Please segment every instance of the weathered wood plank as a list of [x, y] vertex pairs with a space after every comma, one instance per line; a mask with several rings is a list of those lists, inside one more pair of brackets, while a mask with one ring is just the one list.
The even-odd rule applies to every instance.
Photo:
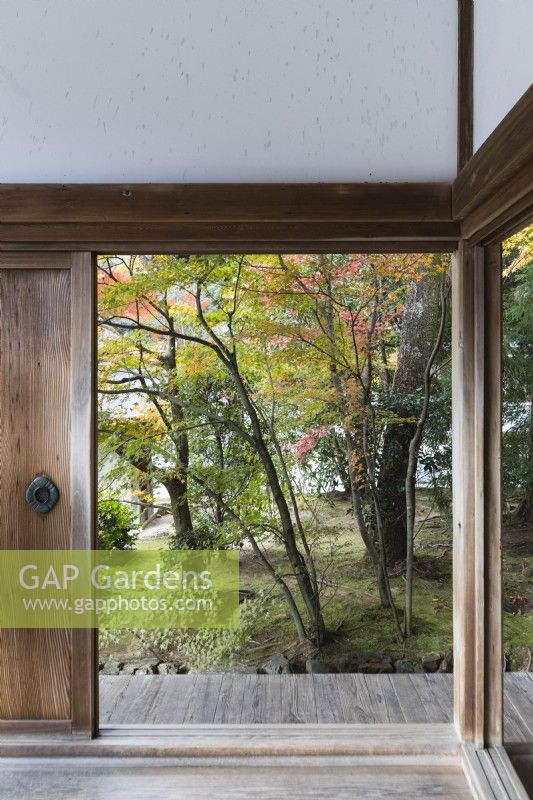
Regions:
[[68, 737], [46, 738], [19, 734], [0, 736], [0, 757], [17, 756], [22, 757], [39, 755], [43, 757], [66, 755], [75, 756], [87, 755], [100, 756], [105, 755], [171, 757], [202, 757], [257, 756], [335, 756], [378, 755], [455, 757], [459, 751], [457, 733], [453, 725], [428, 724], [343, 724], [219, 725], [134, 725], [128, 724], [103, 729], [98, 738], [92, 740]]
[[418, 686], [418, 679], [423, 680], [428, 686], [435, 703], [440, 707], [443, 717], [444, 722], [453, 722], [453, 676], [450, 674], [430, 673], [418, 676], [412, 675], [413, 681], [417, 680], [416, 685]]
[[[291, 676], [290, 686], [282, 693], [282, 687], [288, 675], [234, 675], [227, 673], [220, 676], [200, 676], [209, 680], [197, 687], [198, 675], [126, 677], [100, 676], [100, 700], [102, 724], [134, 723], [180, 725], [186, 718], [191, 725], [207, 720], [217, 724], [276, 724], [281, 723], [362, 724], [452, 722], [452, 676], [439, 674], [387, 675], [331, 675]], [[505, 742], [524, 743], [532, 738], [533, 681], [528, 673], [506, 673], [505, 678]], [[142, 689], [141, 706], [131, 704]], [[287, 712], [287, 697], [293, 694], [292, 708]], [[312, 702], [303, 698], [307, 691], [313, 696]], [[305, 708], [311, 709], [309, 718], [305, 717]]]
[[387, 673], [382, 675], [364, 675], [363, 677], [368, 690], [369, 695], [373, 702], [376, 716], [376, 722], [390, 723], [397, 723], [406, 721], [406, 718], [393, 687], [390, 676]]
[[371, 723], [381, 721], [375, 719], [374, 712], [368, 694], [368, 689], [363, 680], [362, 675], [356, 675], [340, 674], [338, 677], [338, 689], [343, 710], [345, 723]]
[[313, 687], [315, 698], [318, 723], [341, 723], [346, 721], [344, 715], [342, 704], [338, 688], [337, 676], [328, 674], [316, 674], [312, 676]]
[[[422, 674], [414, 674], [408, 676], [413, 687], [419, 698], [429, 721], [433, 723], [441, 723], [450, 721], [444, 713], [436, 697], [437, 693], [426, 679], [426, 675]], [[451, 707], [451, 695], [448, 702]]]
[[[183, 719], [184, 724], [191, 722], [198, 724], [213, 723], [220, 692], [223, 676], [222, 674], [197, 675], [193, 694]], [[242, 694], [246, 695], [246, 691]]]
[[213, 718], [214, 724], [233, 724], [240, 722], [241, 712], [241, 699], [242, 695], [239, 691], [239, 676], [228, 673], [223, 676], [219, 691], [219, 696]]
[[282, 681], [281, 686], [281, 690], [282, 710], [283, 714], [282, 721], [286, 723], [317, 723], [317, 711], [312, 679], [312, 675], [286, 675]]
[[283, 715], [282, 710], [282, 701], [281, 688], [283, 679], [283, 675], [262, 676], [268, 679], [263, 684], [265, 692], [265, 719], [271, 724], [281, 723]]
[[509, 698], [518, 709], [527, 726], [531, 730], [533, 736], [533, 689], [530, 675], [526, 673], [507, 673], [505, 677], [506, 699]]
[[420, 697], [414, 686], [410, 675], [406, 674], [400, 674], [394, 676], [392, 683], [396, 694], [405, 717], [409, 722], [427, 723], [431, 721], [424, 707], [421, 702]]
[[169, 764], [165, 765], [145, 759], [139, 759], [132, 763], [109, 759], [99, 759], [97, 770], [93, 761], [61, 760], [53, 762], [38, 759], [6, 762], [0, 769], [0, 779], [11, 800], [48, 800], [52, 797], [56, 800], [92, 800], [97, 796], [112, 797], [116, 800], [139, 800], [151, 797], [163, 800], [202, 800], [208, 797], [218, 800], [244, 800], [252, 797], [258, 800], [271, 800], [282, 797], [286, 800], [351, 800], [355, 798], [408, 798], [412, 799], [434, 797], [449, 800], [465, 800], [472, 797], [460, 768], [438, 764], [426, 765], [407, 763], [370, 762], [311, 765], [294, 763], [264, 765], [259, 762], [241, 765], [235, 764], [230, 768], [211, 763], [200, 766]]

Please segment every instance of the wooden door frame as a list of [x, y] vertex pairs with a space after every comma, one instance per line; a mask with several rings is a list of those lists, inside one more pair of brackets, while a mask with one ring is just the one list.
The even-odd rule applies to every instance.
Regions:
[[[73, 478], [78, 484], [73, 512], [79, 523], [80, 536], [76, 547], [95, 543], [94, 455], [95, 441], [94, 398], [95, 253], [102, 252], [310, 252], [457, 251], [453, 269], [454, 470], [455, 474], [454, 512], [455, 564], [454, 572], [455, 720], [459, 740], [480, 747], [502, 743], [502, 681], [500, 524], [500, 328], [501, 324], [500, 251], [498, 243], [533, 217], [533, 92], [530, 88], [452, 183], [406, 184], [0, 185], [0, 251], [5, 259], [24, 261], [29, 252], [72, 253], [73, 280], [86, 301], [72, 327], [73, 347], [92, 360], [92, 372], [82, 368], [72, 378], [78, 400], [74, 412], [81, 444], [73, 460]], [[96, 731], [97, 680], [94, 637], [80, 634], [73, 663], [77, 675], [74, 694], [72, 730], [91, 735]]]

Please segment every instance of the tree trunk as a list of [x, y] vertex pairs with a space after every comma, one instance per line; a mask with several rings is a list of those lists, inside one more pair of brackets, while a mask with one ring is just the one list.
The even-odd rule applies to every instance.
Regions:
[[413, 284], [408, 296], [404, 313], [396, 369], [391, 389], [393, 401], [391, 412], [398, 418], [414, 421], [392, 422], [387, 425], [384, 433], [378, 484], [379, 502], [382, 518], [384, 546], [388, 565], [406, 558], [406, 510], [405, 483], [409, 460], [409, 446], [416, 429], [415, 419], [418, 415], [425, 368], [433, 346], [435, 317], [439, 287], [439, 276], [429, 273]]
[[[191, 549], [198, 549], [198, 543], [195, 538], [188, 496], [189, 444], [187, 432], [183, 429], [185, 418], [182, 406], [177, 397], [172, 392], [169, 399], [173, 424], [175, 428], [171, 434], [176, 453], [176, 474], [166, 478], [163, 482], [169, 494], [177, 539], [181, 540], [185, 546]], [[161, 358], [161, 362], [169, 372], [169, 380], [175, 375], [176, 365], [176, 351], [177, 341], [176, 337], [172, 336], [168, 338], [168, 347], [166, 355]]]
[[[224, 472], [225, 466], [224, 448], [223, 445], [222, 436], [219, 430], [215, 427], [214, 432], [217, 456], [218, 464], [221, 474]], [[224, 498], [222, 494], [217, 492], [215, 498], [215, 520], [217, 525], [220, 526], [224, 520]]]
[[242, 403], [252, 427], [252, 436], [255, 448], [263, 467], [274, 502], [277, 508], [280, 521], [285, 549], [295, 575], [301, 595], [307, 610], [312, 626], [314, 639], [317, 645], [323, 644], [326, 634], [325, 625], [321, 610], [318, 592], [314, 586], [305, 559], [298, 548], [295, 531], [289, 507], [280, 482], [275, 464], [265, 441], [258, 414], [249, 396], [239, 371], [235, 355], [231, 354], [228, 365]]
[[186, 548], [193, 549], [197, 549], [197, 544], [195, 540], [190, 510], [188, 502], [188, 492], [187, 481], [174, 476], [165, 479], [162, 481], [169, 495], [171, 508], [177, 539], [184, 544]]
[[533, 521], [533, 393], [530, 399], [529, 441], [528, 442], [528, 453], [527, 474], [526, 483], [523, 496], [518, 506], [513, 515], [515, 520], [526, 523]]

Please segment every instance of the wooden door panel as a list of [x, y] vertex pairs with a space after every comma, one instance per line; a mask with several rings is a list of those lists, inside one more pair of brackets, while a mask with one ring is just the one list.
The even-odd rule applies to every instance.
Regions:
[[[0, 549], [66, 549], [93, 546], [91, 499], [91, 424], [92, 322], [91, 259], [59, 253], [55, 264], [50, 255], [17, 253], [11, 263], [6, 253], [0, 262]], [[0, 720], [26, 722], [63, 720], [68, 730], [79, 717], [89, 733], [94, 723], [91, 671], [94, 665], [93, 632], [58, 629], [0, 630]], [[56, 506], [46, 515], [37, 514], [25, 501], [25, 489], [33, 478], [42, 474], [52, 479], [61, 492]], [[80, 474], [89, 485], [80, 490], [76, 483]], [[79, 353], [85, 334], [87, 348]], [[79, 686], [80, 674], [88, 686]]]

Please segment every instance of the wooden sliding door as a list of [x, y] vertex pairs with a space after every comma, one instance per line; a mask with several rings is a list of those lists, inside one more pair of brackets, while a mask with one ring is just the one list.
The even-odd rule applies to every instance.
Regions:
[[[94, 428], [94, 270], [90, 253], [0, 253], [0, 548], [9, 550], [44, 549], [91, 549], [93, 545], [94, 507], [93, 444]], [[92, 734], [96, 723], [95, 678], [95, 637], [93, 631], [56, 629], [3, 629], [0, 634], [0, 728], [34, 730], [54, 729]], [[45, 476], [57, 486], [60, 498], [48, 513], [38, 513], [26, 500], [26, 487], [38, 476]]]

